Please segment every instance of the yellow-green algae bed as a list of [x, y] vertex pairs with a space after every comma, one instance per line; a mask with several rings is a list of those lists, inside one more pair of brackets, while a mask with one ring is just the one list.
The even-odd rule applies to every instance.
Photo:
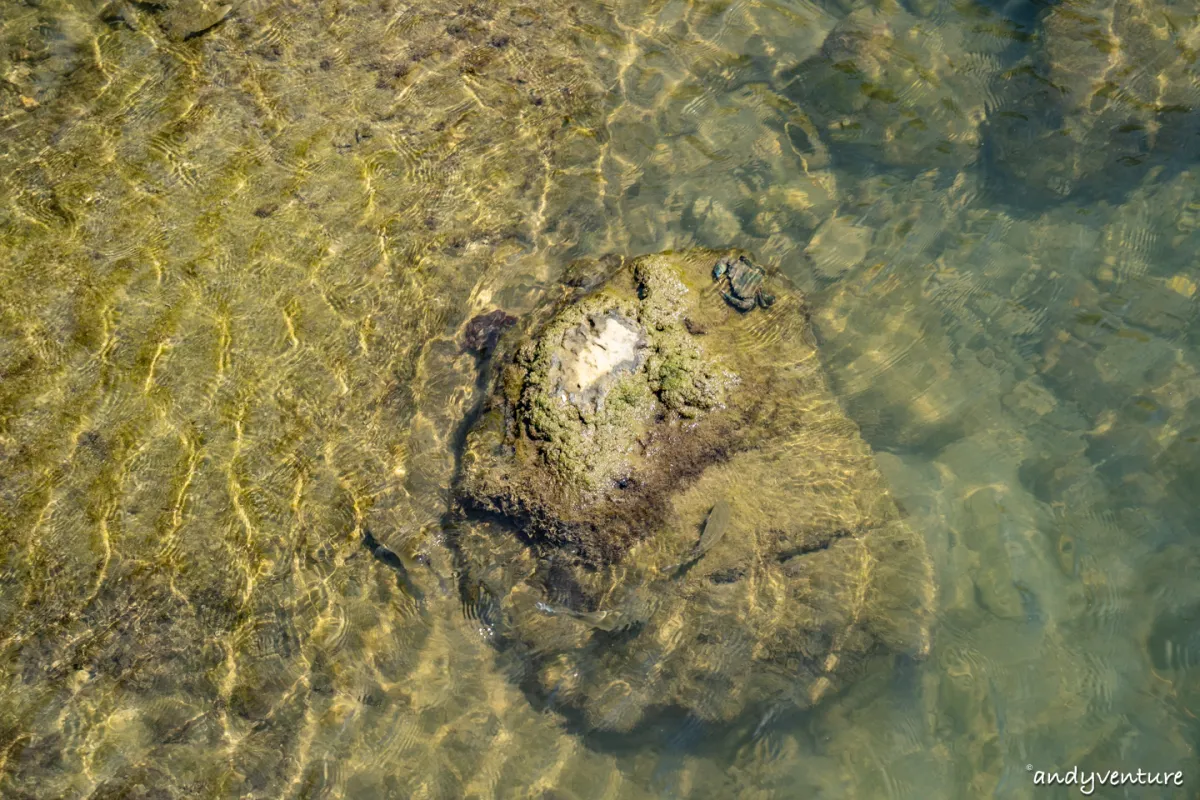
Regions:
[[[1200, 514], [1200, 331], [1195, 320], [1200, 244], [1198, 4], [1190, 0], [1000, 0], [645, 2], [281, 2], [7, 0], [0, 7], [0, 796], [7, 798], [925, 798], [1070, 796], [1077, 789], [1034, 785], [1036, 770], [1184, 771], [1185, 787], [1134, 787], [1146, 797], [1194, 796], [1200, 774]], [[478, 361], [458, 341], [467, 319], [498, 307], [516, 316], [537, 308], [573, 259], [693, 247], [743, 247], [803, 289], [834, 392], [871, 447], [909, 526], [924, 538], [937, 576], [937, 621], [926, 658], [889, 661], [809, 711], [778, 710], [715, 727], [682, 717], [623, 735], [584, 730], [522, 690], [520, 661], [496, 645], [489, 617], [458, 589], [449, 512], [461, 427], [478, 397]], [[1127, 788], [1097, 787], [1094, 797], [1124, 797]]]

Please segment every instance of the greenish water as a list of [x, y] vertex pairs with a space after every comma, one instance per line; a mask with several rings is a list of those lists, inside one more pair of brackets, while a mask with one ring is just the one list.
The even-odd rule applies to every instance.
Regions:
[[[1097, 788], [1094, 797], [1194, 797], [1200, 769], [1198, 462], [1200, 173], [1196, 171], [1198, 8], [1192, 2], [850, 2], [308, 3], [261, 0], [234, 5], [7, 1], [0, 8], [0, 795], [6, 798], [997, 797], [1074, 796], [1076, 789], [1037, 787], [1028, 769], [1185, 771], [1185, 788]], [[879, 670], [815, 708], [714, 729], [677, 719], [627, 737], [588, 735], [522, 694], [517, 665], [494, 647], [488, 623], [460, 601], [445, 531], [456, 434], [476, 395], [477, 363], [456, 344], [465, 320], [498, 306], [515, 315], [535, 307], [572, 258], [690, 246], [743, 246], [784, 271], [806, 292], [832, 383], [936, 561], [939, 617], [929, 658]], [[401, 558], [406, 576], [362, 546], [365, 529]]]

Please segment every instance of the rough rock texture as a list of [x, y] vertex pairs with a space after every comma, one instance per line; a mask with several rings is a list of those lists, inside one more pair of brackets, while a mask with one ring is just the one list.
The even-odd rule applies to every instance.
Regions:
[[738, 377], [705, 354], [687, 327], [705, 324], [701, 310], [686, 300], [705, 285], [699, 273], [685, 277], [694, 283], [691, 291], [668, 259], [646, 257], [629, 266], [612, 281], [577, 302], [568, 302], [516, 350], [515, 358], [501, 370], [494, 400], [468, 439], [461, 492], [471, 505], [518, 520], [533, 532], [574, 549], [594, 560], [612, 560], [634, 541], [660, 526], [666, 509], [662, 500], [679, 473], [681, 455], [698, 464], [718, 459], [745, 438], [749, 427], [731, 424], [736, 415], [712, 416], [704, 413], [722, 403]]
[[[827, 387], [800, 298], [772, 273], [764, 286], [778, 297], [771, 308], [739, 313], [720, 297], [710, 273], [722, 251], [699, 250], [636, 258], [593, 294], [572, 297], [498, 350], [496, 386], [467, 440], [459, 491], [468, 506], [489, 512], [487, 520], [463, 524], [456, 541], [463, 564], [464, 602], [489, 620], [529, 665], [534, 692], [583, 713], [586, 726], [629, 731], [653, 709], [679, 708], [707, 721], [727, 720], [765, 702], [815, 703], [876, 651], [924, 653], [934, 585], [924, 543], [901, 519], [868, 448]], [[603, 377], [583, 372], [604, 363], [612, 367]], [[714, 507], [717, 530], [702, 533]]]

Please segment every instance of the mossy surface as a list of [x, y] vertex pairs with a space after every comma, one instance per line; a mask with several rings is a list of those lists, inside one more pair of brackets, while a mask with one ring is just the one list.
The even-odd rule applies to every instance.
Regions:
[[[922, 539], [901, 520], [868, 448], [827, 388], [800, 297], [776, 274], [768, 273], [767, 286], [778, 298], [772, 307], [741, 313], [722, 300], [710, 273], [722, 251], [695, 250], [636, 258], [592, 293], [549, 312], [498, 357], [496, 386], [468, 438], [459, 490], [467, 505], [504, 518], [466, 524], [455, 541], [471, 598], [489, 598], [513, 654], [529, 661], [535, 686], [593, 729], [632, 730], [663, 708], [677, 708], [706, 721], [728, 721], [765, 703], [812, 704], [853, 677], [871, 653], [925, 653], [933, 595], [931, 567]], [[549, 378], [571, 332], [613, 316], [638, 329], [642, 355], [616, 377], [597, 407], [571, 401]], [[701, 552], [697, 543], [714, 506], [720, 502], [722, 532]]]
[[[530, 524], [534, 534], [572, 543], [591, 559], [608, 559], [651, 530], [660, 515], [650, 507], [661, 506], [655, 486], [670, 472], [653, 453], [653, 443], [674, 435], [685, 421], [697, 421], [721, 405], [740, 378], [727, 359], [707, 351], [702, 336], [688, 331], [689, 319], [700, 317], [703, 282], [685, 275], [686, 260], [647, 256], [630, 262], [597, 290], [576, 301], [564, 304], [501, 359], [504, 364], [490, 405], [509, 421], [499, 455], [479, 455], [479, 445], [496, 435], [487, 414], [469, 438], [463, 489], [468, 502]], [[709, 435], [695, 438], [713, 452], [723, 446], [715, 425]], [[619, 535], [605, 533], [615, 517], [627, 518]], [[613, 355], [616, 345], [628, 348], [627, 354]], [[586, 373], [587, 385], [575, 383]]]
[[612, 477], [655, 410], [655, 398], [648, 385], [644, 369], [644, 346], [640, 338], [634, 360], [625, 364], [573, 402], [565, 398], [566, 390], [558, 380], [568, 339], [579, 340], [597, 336], [597, 328], [617, 323], [643, 334], [634, 305], [607, 297], [594, 297], [566, 309], [554, 319], [532, 347], [524, 348], [517, 361], [524, 370], [519, 411], [525, 434], [537, 442], [541, 461], [564, 484], [591, 493]]

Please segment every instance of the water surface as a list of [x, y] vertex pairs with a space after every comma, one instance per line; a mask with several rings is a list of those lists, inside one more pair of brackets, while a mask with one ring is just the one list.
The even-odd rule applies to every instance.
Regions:
[[[114, 3], [53, 0], [0, 5], [0, 788], [5, 797], [687, 798], [1068, 796], [1033, 784], [1029, 769], [1185, 770], [1189, 787], [1139, 796], [1195, 792], [1200, 708], [1196, 513], [1200, 328], [1195, 323], [1200, 186], [1195, 166], [1195, 8], [1189, 3], [807, 2], [351, 3]], [[475, 398], [477, 363], [455, 340], [467, 318], [498, 307], [516, 315], [536, 306], [572, 258], [694, 245], [747, 247], [806, 290], [832, 382], [936, 560], [940, 617], [930, 658], [882, 668], [819, 707], [714, 730], [680, 719], [630, 738], [586, 735], [521, 693], [517, 663], [494, 649], [489, 621], [459, 599], [445, 528], [457, 430]]]

